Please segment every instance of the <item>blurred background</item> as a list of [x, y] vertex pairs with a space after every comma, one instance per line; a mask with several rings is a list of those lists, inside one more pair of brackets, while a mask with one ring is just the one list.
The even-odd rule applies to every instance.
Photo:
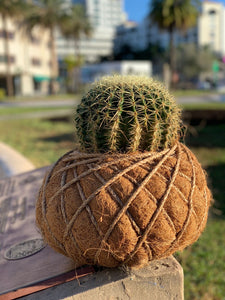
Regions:
[[182, 117], [187, 129], [183, 140], [193, 151], [208, 173], [208, 181], [214, 197], [214, 203], [211, 208], [208, 225], [204, 233], [197, 243], [175, 255], [184, 269], [185, 279], [185, 299], [225, 300], [225, 180], [225, 5], [225, 1], [175, 0], [38, 0], [0, 0], [0, 179], [7, 175], [7, 161], [3, 160], [4, 154], [2, 145], [7, 145], [21, 154], [31, 162], [34, 167], [41, 167], [55, 162], [58, 157], [76, 146], [73, 121], [76, 106], [91, 83], [104, 75], [115, 74], [132, 74], [153, 77], [163, 82], [174, 95], [176, 100], [184, 108]]

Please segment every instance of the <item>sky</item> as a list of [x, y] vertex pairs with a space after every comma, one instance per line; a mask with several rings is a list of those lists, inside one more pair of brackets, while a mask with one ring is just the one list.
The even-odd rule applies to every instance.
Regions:
[[[150, 6], [150, 0], [125, 0], [125, 10], [128, 15], [128, 19], [134, 21], [139, 22], [146, 16]], [[224, 4], [225, 6], [225, 0], [212, 0], [215, 2], [220, 2]]]
[[146, 16], [148, 11], [149, 11], [149, 4], [150, 0], [125, 0], [125, 10], [128, 15], [128, 19], [134, 21], [139, 22]]

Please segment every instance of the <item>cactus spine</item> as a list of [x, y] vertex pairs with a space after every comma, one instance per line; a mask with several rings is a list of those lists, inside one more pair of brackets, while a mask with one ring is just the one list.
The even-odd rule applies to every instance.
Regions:
[[131, 76], [121, 76], [120, 75], [103, 77], [99, 82], [94, 83], [88, 93], [82, 99], [80, 104], [77, 109], [76, 122], [77, 134], [82, 150], [88, 152], [118, 152], [153, 151], [159, 151], [173, 146], [179, 139], [181, 121], [180, 120], [180, 111], [173, 98], [168, 92], [162, 84], [147, 77]]

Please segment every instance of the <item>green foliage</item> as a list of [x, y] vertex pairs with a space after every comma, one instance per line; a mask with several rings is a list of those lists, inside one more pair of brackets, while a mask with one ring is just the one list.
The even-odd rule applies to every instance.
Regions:
[[181, 30], [185, 30], [195, 25], [197, 20], [198, 12], [198, 8], [200, 1], [196, 0], [184, 0], [180, 1], [170, 0], [151, 0], [151, 8], [150, 17], [161, 29], [172, 30], [176, 29]]
[[67, 37], [67, 38], [71, 38], [77, 41], [81, 38], [82, 35], [89, 36], [91, 35], [92, 30], [91, 25], [86, 15], [84, 7], [80, 4], [77, 4], [72, 6], [64, 16], [63, 15], [61, 27], [63, 35]]
[[173, 98], [164, 87], [158, 82], [147, 77], [131, 76], [118, 76], [104, 77], [98, 82], [94, 83], [89, 92], [82, 98], [81, 103], [77, 108], [76, 123], [78, 138], [83, 150], [89, 152], [105, 152], [109, 151], [116, 152], [129, 152], [149, 150], [150, 151], [158, 151], [173, 146], [179, 138], [181, 121], [180, 120], [180, 110], [177, 106]]
[[38, 5], [32, 4], [34, 5], [30, 5], [30, 8], [25, 17], [24, 24], [23, 24], [28, 34], [32, 31], [34, 27], [38, 27], [39, 26], [43, 28], [49, 29], [53, 29], [56, 26], [61, 24], [61, 19], [65, 11], [63, 9], [64, 0], [39, 0]]
[[175, 30], [185, 31], [190, 28], [195, 26], [197, 21], [198, 11], [198, 7], [201, 1], [197, 0], [184, 0], [180, 1], [172, 0], [151, 0], [151, 8], [149, 16], [153, 23], [157, 24], [159, 28], [168, 31], [170, 39], [170, 63], [171, 73], [173, 74], [176, 68], [175, 61], [174, 34]]
[[184, 44], [186, 45], [181, 45], [176, 49], [177, 65], [177, 70], [182, 76], [184, 81], [185, 80], [190, 80], [198, 78], [199, 74], [202, 72], [211, 72], [212, 68], [213, 61], [215, 60], [215, 56], [210, 49], [211, 48], [205, 47], [198, 47], [194, 44]]
[[0, 101], [5, 99], [6, 94], [5, 89], [1, 88], [0, 89]]
[[21, 17], [23, 11], [28, 7], [27, 3], [24, 2], [26, 1], [18, 0], [10, 0], [12, 1], [6, 0], [0, 0], [0, 12], [2, 16], [7, 17], [12, 17], [15, 19], [19, 19], [17, 18]]
[[75, 67], [79, 67], [83, 65], [84, 63], [84, 58], [81, 56], [76, 57], [72, 55], [68, 55], [64, 58], [64, 62], [66, 66], [68, 72], [72, 71]]
[[64, 59], [64, 63], [66, 67], [67, 75], [66, 80], [65, 80], [67, 92], [73, 93], [76, 92], [80, 91], [80, 86], [81, 88], [79, 74], [80, 76], [79, 68], [84, 64], [84, 60], [83, 56], [79, 55], [73, 56], [75, 55], [67, 55]]
[[26, 13], [23, 24], [22, 24], [24, 29], [28, 36], [32, 36], [32, 34], [35, 28], [43, 28], [49, 30], [50, 36], [51, 65], [51, 71], [50, 92], [51, 94], [56, 92], [56, 86], [55, 79], [58, 75], [58, 62], [56, 53], [55, 40], [55, 30], [57, 26], [60, 30], [60, 26], [62, 25], [62, 20], [65, 13], [64, 0], [39, 0], [37, 4], [29, 5], [31, 6], [28, 12]]
[[[88, 37], [91, 35], [92, 31], [91, 25], [87, 16], [85, 12], [85, 7], [81, 4], [77, 4], [71, 6], [67, 11], [62, 18], [61, 27], [62, 34], [67, 38], [73, 40], [74, 44], [74, 55], [75, 53], [74, 62], [74, 74], [71, 74], [71, 68], [68, 73], [67, 84], [67, 90], [70, 92], [76, 92], [80, 91], [80, 71], [79, 69], [83, 63], [83, 59], [80, 53], [80, 47], [79, 43], [82, 36], [86, 36]], [[71, 60], [70, 65], [71, 67]]]

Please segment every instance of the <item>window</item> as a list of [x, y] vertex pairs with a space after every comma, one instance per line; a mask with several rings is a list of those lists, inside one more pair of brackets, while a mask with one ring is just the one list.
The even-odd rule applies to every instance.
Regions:
[[41, 62], [40, 59], [36, 58], [32, 58], [31, 61], [32, 65], [35, 66], [41, 66]]
[[208, 14], [211, 15], [215, 15], [216, 13], [216, 11], [214, 10], [209, 10]]
[[15, 33], [11, 31], [0, 30], [0, 37], [2, 38], [6, 38], [7, 37], [9, 39], [14, 39], [14, 37]]
[[31, 39], [32, 44], [37, 45], [41, 44], [40, 43], [40, 39], [36, 38], [38, 37], [31, 36], [30, 41]]
[[47, 47], [50, 48], [51, 48], [51, 41], [48, 41], [47, 43]]
[[34, 90], [36, 91], [40, 91], [41, 87], [41, 82], [37, 81], [33, 78]]
[[[5, 55], [0, 55], [0, 63], [6, 63], [7, 61], [7, 56]], [[13, 63], [15, 62], [15, 57], [13, 56], [9, 56], [8, 58], [8, 62]]]

